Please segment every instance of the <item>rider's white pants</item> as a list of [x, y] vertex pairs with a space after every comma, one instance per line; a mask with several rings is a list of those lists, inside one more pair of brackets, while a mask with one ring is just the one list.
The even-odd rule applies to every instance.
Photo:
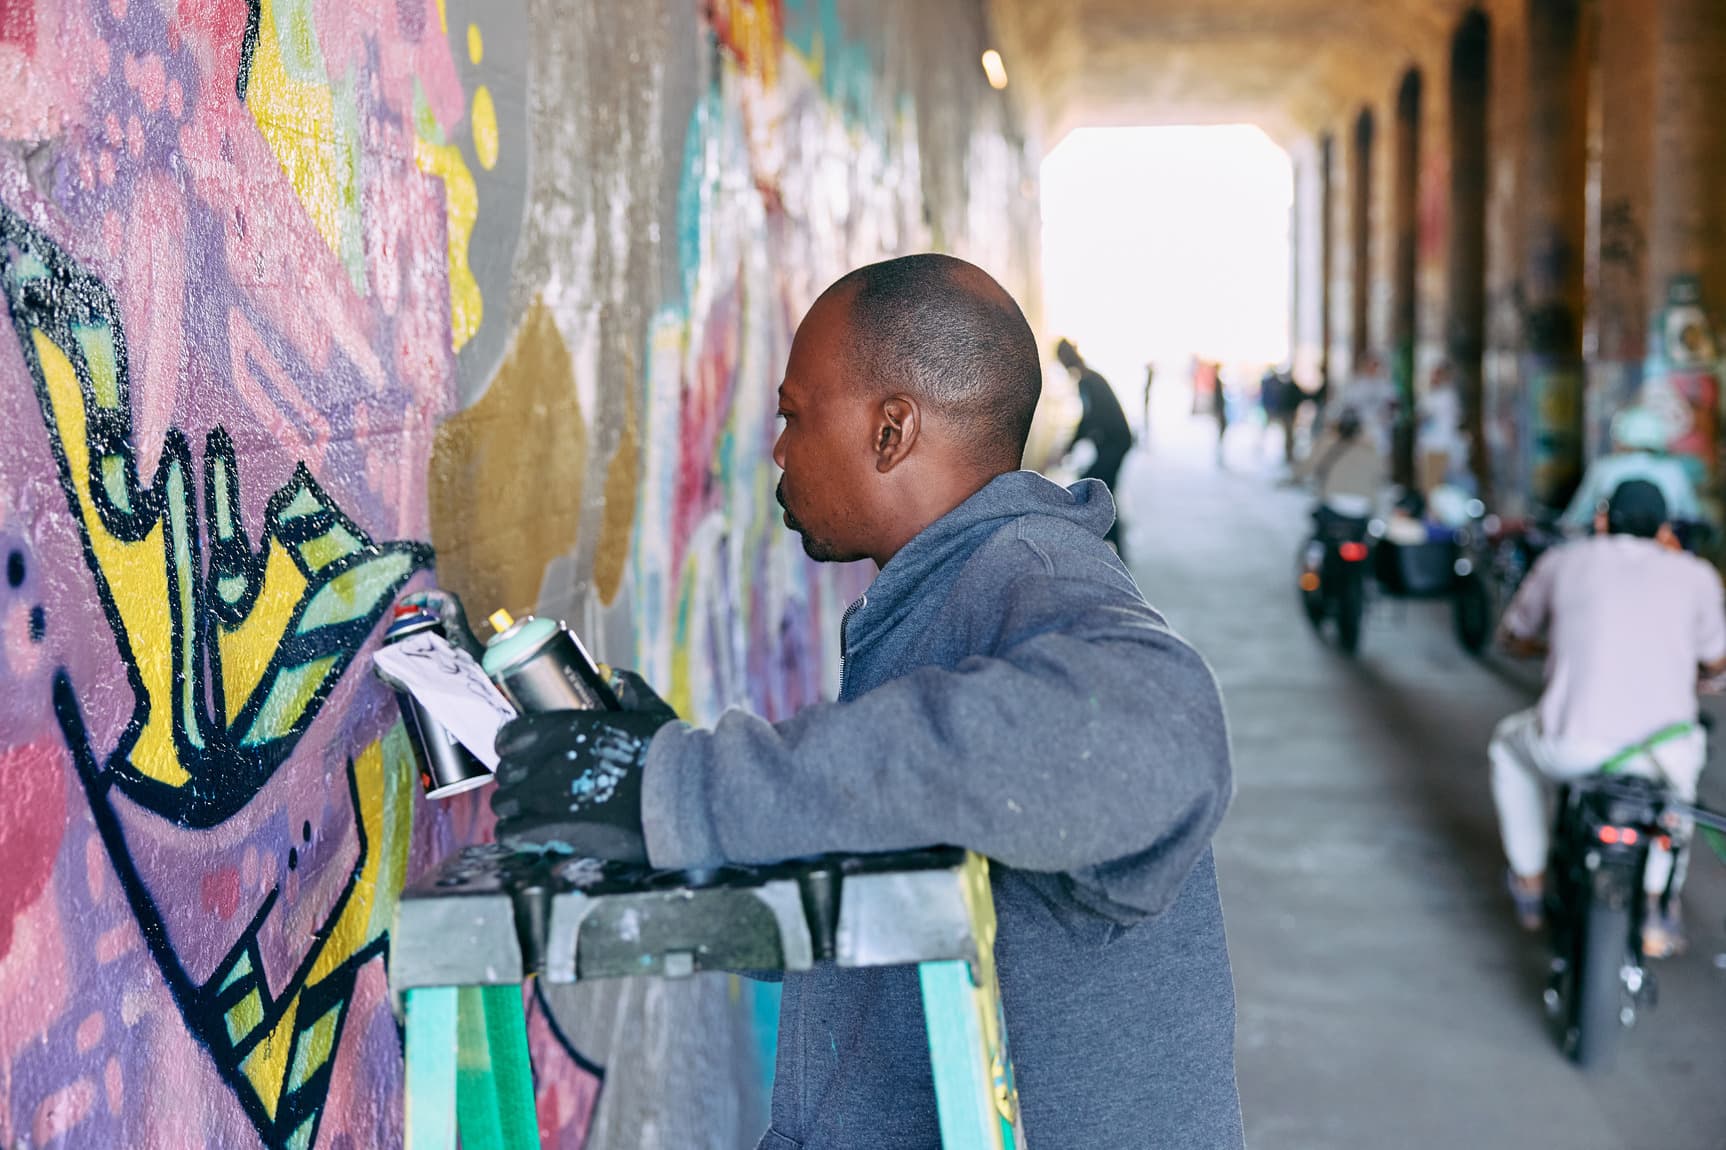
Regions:
[[[1546, 869], [1550, 823], [1543, 780], [1568, 780], [1591, 774], [1623, 748], [1616, 746], [1549, 738], [1542, 732], [1537, 710], [1533, 708], [1507, 716], [1497, 727], [1489, 747], [1492, 787], [1505, 852], [1513, 873], [1526, 877], [1542, 873]], [[1706, 757], [1706, 737], [1701, 730], [1664, 742], [1651, 752], [1659, 771], [1681, 799], [1692, 802]], [[1644, 888], [1650, 892], [1665, 890], [1673, 863], [1671, 852], [1655, 846], [1650, 854]], [[1624, 771], [1656, 778], [1656, 765], [1645, 754], [1625, 764]]]

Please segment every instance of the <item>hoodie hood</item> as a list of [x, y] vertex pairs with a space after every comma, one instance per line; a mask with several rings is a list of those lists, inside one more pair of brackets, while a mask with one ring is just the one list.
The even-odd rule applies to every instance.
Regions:
[[853, 608], [856, 617], [845, 644], [865, 640], [869, 635], [896, 621], [931, 576], [965, 559], [1003, 527], [1028, 515], [1061, 519], [1102, 538], [1116, 520], [1116, 506], [1105, 482], [1087, 478], [1065, 488], [1036, 472], [1021, 470], [999, 475], [951, 511], [917, 534], [885, 565]]

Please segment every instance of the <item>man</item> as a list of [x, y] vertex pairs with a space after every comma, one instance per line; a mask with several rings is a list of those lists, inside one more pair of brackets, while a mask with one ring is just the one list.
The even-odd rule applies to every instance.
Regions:
[[1305, 459], [1296, 464], [1290, 476], [1296, 482], [1315, 478], [1321, 507], [1335, 515], [1363, 520], [1372, 514], [1385, 481], [1383, 459], [1366, 435], [1359, 415], [1351, 406], [1342, 410], [1335, 422]]
[[1468, 474], [1468, 448], [1458, 392], [1450, 362], [1438, 363], [1431, 374], [1427, 391], [1416, 404], [1420, 490], [1430, 493], [1433, 488], [1452, 481], [1453, 477], [1465, 481]]
[[1147, 362], [1145, 366], [1145, 375], [1143, 387], [1143, 400], [1141, 434], [1146, 446], [1150, 445], [1150, 427], [1153, 386], [1156, 372], [1156, 366], [1154, 362]]
[[1269, 364], [1260, 378], [1260, 401], [1265, 417], [1267, 430], [1273, 425], [1281, 429], [1283, 463], [1292, 467], [1295, 461], [1295, 420], [1304, 395], [1290, 370]]
[[[785, 522], [816, 561], [874, 560], [881, 572], [840, 628], [844, 665], [838, 702], [812, 706], [777, 725], [733, 709], [710, 731], [679, 724], [645, 692], [632, 712], [540, 714], [513, 722], [499, 737], [498, 833], [676, 869], [954, 844], [990, 856], [999, 927], [995, 958], [1030, 1147], [1237, 1148], [1243, 1144], [1233, 1062], [1234, 1003], [1210, 843], [1231, 792], [1228, 742], [1218, 689], [1204, 661], [1150, 609], [1104, 537], [1114, 513], [1106, 486], [1086, 479], [1066, 490], [1018, 466], [1041, 386], [1034, 336], [1011, 298], [981, 270], [948, 256], [918, 255], [861, 268], [829, 288], [799, 326], [779, 397], [785, 428], [775, 447]], [[771, 1127], [763, 1150], [923, 1150], [940, 1144], [916, 968], [843, 969], [826, 964], [785, 977]]]
[[1682, 462], [1667, 454], [1668, 436], [1665, 422], [1655, 411], [1635, 406], [1615, 414], [1610, 430], [1614, 451], [1591, 463], [1573, 499], [1559, 520], [1561, 527], [1575, 534], [1592, 523], [1601, 504], [1627, 479], [1643, 479], [1655, 485], [1664, 496], [1669, 518], [1679, 523], [1695, 523], [1704, 518], [1693, 483]]
[[1215, 463], [1220, 468], [1226, 467], [1226, 459], [1225, 450], [1230, 419], [1228, 390], [1222, 372], [1222, 363], [1218, 361], [1210, 366], [1209, 374], [1212, 381], [1212, 390], [1211, 412], [1217, 428], [1217, 435], [1215, 447]]
[[[1105, 482], [1112, 494], [1123, 462], [1133, 443], [1133, 436], [1119, 400], [1107, 380], [1088, 366], [1070, 340], [1062, 339], [1056, 345], [1056, 357], [1076, 382], [1082, 407], [1080, 419], [1068, 448], [1069, 452], [1081, 442], [1088, 442], [1095, 448], [1095, 457], [1084, 471], [1082, 478], [1094, 478]], [[1119, 544], [1119, 521], [1110, 525], [1105, 537], [1109, 542]]]
[[[1721, 579], [1712, 566], [1676, 548], [1663, 495], [1650, 481], [1631, 479], [1620, 484], [1597, 519], [1595, 536], [1551, 550], [1536, 563], [1503, 618], [1500, 641], [1515, 654], [1547, 653], [1546, 687], [1537, 707], [1511, 715], [1500, 723], [1489, 747], [1493, 790], [1518, 918], [1529, 930], [1540, 927], [1548, 832], [1542, 793], [1542, 778], [1569, 779], [1591, 774], [1623, 750], [1644, 745], [1624, 769], [1666, 779], [1682, 800], [1693, 800], [1706, 752], [1705, 738], [1697, 723], [1697, 678], [1726, 672], [1726, 620]], [[1653, 958], [1672, 953], [1683, 943], [1675, 899], [1663, 913], [1657, 904], [1671, 874], [1671, 853], [1658, 847], [1651, 853], [1646, 875], [1651, 904], [1643, 947]]]

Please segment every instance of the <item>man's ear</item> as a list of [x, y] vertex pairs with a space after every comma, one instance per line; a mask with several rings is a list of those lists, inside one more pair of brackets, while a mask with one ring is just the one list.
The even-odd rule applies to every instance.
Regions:
[[878, 472], [887, 473], [904, 461], [914, 448], [921, 430], [921, 407], [915, 400], [907, 396], [895, 395], [881, 401], [874, 431], [874, 447]]

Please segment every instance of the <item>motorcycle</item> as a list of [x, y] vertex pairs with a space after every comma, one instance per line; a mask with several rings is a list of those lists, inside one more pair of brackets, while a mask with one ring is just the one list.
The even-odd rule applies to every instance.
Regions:
[[1322, 506], [1313, 512], [1314, 533], [1302, 546], [1297, 565], [1297, 581], [1304, 613], [1315, 630], [1322, 630], [1327, 620], [1335, 621], [1338, 648], [1348, 654], [1358, 649], [1366, 602], [1369, 520], [1343, 515]]
[[[1469, 520], [1456, 531], [1457, 551], [1453, 600], [1453, 625], [1459, 644], [1473, 656], [1485, 652], [1501, 616], [1532, 567], [1545, 552], [1566, 539], [1549, 513], [1523, 519], [1503, 519], [1487, 512], [1480, 500], [1469, 503]], [[1709, 548], [1716, 534], [1708, 523], [1680, 519], [1672, 527], [1681, 547], [1694, 554]]]
[[1469, 504], [1469, 521], [1457, 530], [1454, 591], [1452, 599], [1454, 630], [1460, 645], [1472, 655], [1484, 653], [1495, 631], [1498, 619], [1539, 557], [1562, 538], [1546, 519], [1504, 519], [1489, 513], [1478, 500]]
[[1688, 848], [1679, 838], [1684, 815], [1701, 827], [1726, 831], [1726, 816], [1679, 800], [1661, 781], [1615, 773], [1610, 765], [1597, 774], [1563, 785], [1559, 792], [1547, 874], [1546, 913], [1552, 953], [1543, 1001], [1564, 1055], [1584, 1069], [1604, 1069], [1612, 1063], [1623, 1033], [1657, 1002], [1657, 986], [1644, 954], [1642, 937], [1648, 902], [1642, 890], [1650, 850], [1656, 843], [1678, 854]]

